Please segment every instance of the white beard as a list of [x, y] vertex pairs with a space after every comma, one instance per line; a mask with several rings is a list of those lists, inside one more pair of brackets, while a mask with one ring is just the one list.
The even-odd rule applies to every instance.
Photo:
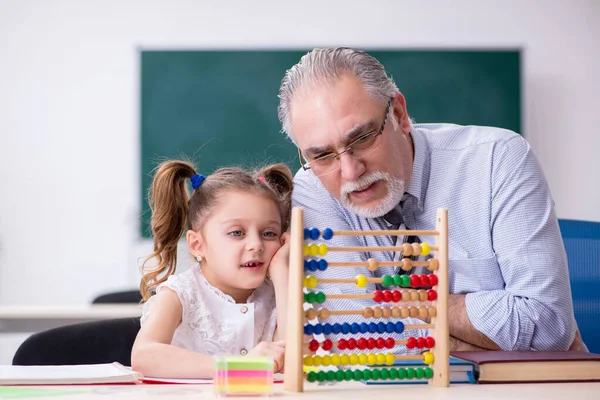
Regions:
[[[340, 201], [345, 208], [354, 213], [362, 217], [369, 218], [375, 218], [380, 217], [389, 212], [397, 206], [403, 197], [405, 190], [405, 185], [404, 180], [391, 177], [388, 173], [378, 171], [361, 177], [358, 181], [344, 184], [341, 189], [340, 197]], [[368, 187], [376, 181], [381, 181], [387, 186], [388, 192], [385, 198], [378, 204], [370, 208], [356, 206], [351, 203], [349, 195], [353, 191]]]

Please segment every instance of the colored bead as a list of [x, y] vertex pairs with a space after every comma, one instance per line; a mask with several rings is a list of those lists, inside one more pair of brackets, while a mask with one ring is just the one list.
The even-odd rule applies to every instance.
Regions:
[[434, 271], [438, 269], [439, 267], [439, 263], [438, 259], [432, 258], [429, 261], [428, 269], [431, 271]]
[[312, 356], [313, 360], [313, 366], [315, 366], [317, 367], [321, 365], [321, 358], [322, 357], [314, 355], [316, 356]]
[[396, 307], [392, 307], [392, 316], [395, 318], [400, 318], [401, 314], [400, 308]]
[[340, 363], [340, 358], [339, 354], [335, 353], [331, 355], [331, 364], [335, 366], [338, 366]]
[[423, 354], [423, 362], [428, 365], [433, 363], [434, 361], [434, 354], [428, 351]]
[[361, 381], [363, 379], [363, 375], [361, 370], [357, 370], [353, 371], [353, 380], [356, 381]]
[[414, 379], [416, 374], [416, 372], [414, 368], [406, 368], [406, 378], [409, 379]]
[[433, 274], [431, 274], [427, 277], [429, 277], [429, 286], [433, 287], [434, 286], [438, 284], [438, 279], [437, 275]]
[[348, 349], [353, 350], [357, 347], [356, 339], [352, 338], [350, 338], [349, 340], [348, 338], [347, 347]]
[[377, 364], [385, 364], [386, 360], [386, 355], [382, 353], [378, 353], [377, 355], [376, 353]]
[[394, 286], [400, 286], [401, 282], [401, 275], [397, 275], [397, 274], [392, 276]]
[[347, 340], [345, 339], [339, 339], [338, 342], [338, 349], [343, 350], [345, 350], [347, 347]]
[[411, 244], [412, 250], [412, 256], [416, 256], [420, 255], [421, 251], [421, 247], [420, 243], [415, 242]]
[[412, 270], [412, 260], [409, 258], [403, 258], [401, 262], [402, 263], [401, 268], [403, 270], [407, 272]]
[[425, 338], [426, 343], [426, 347], [429, 348], [433, 348], [435, 345], [435, 339], [433, 337], [429, 336]]
[[395, 340], [393, 338], [389, 337], [386, 339], [385, 340], [385, 347], [389, 349], [393, 348], [395, 345]]
[[353, 376], [353, 371], [351, 370], [345, 370], [344, 373], [345, 380], [348, 381], [352, 380]]
[[357, 275], [356, 278], [356, 286], [360, 288], [364, 288], [366, 286], [367, 282], [367, 278], [363, 275]]
[[427, 287], [425, 286], [429, 286], [429, 279], [427, 275], [426, 274], [423, 274], [419, 275], [420, 282], [420, 286]]
[[387, 328], [385, 323], [384, 322], [380, 322], [377, 324], [378, 332], [379, 333], [385, 333]]
[[326, 379], [326, 373], [323, 371], [319, 371], [317, 374], [317, 381], [320, 382], [324, 382]]
[[304, 228], [304, 240], [308, 240], [310, 237], [310, 230], [308, 228]]
[[363, 323], [360, 324], [360, 332], [363, 333], [367, 333], [369, 331], [369, 327], [368, 324], [363, 322]]
[[314, 333], [318, 335], [323, 333], [323, 325], [321, 324], [317, 324], [315, 325], [314, 326]]
[[316, 352], [319, 347], [319, 343], [314, 339], [312, 339], [309, 343], [309, 350], [313, 352]]
[[316, 296], [314, 292], [308, 292], [310, 293], [306, 293], [306, 302], [309, 303], [314, 303], [316, 299]]
[[341, 333], [341, 324], [338, 323], [334, 323], [332, 326], [332, 333], [337, 334]]
[[398, 373], [397, 369], [391, 368], [389, 370], [389, 378], [390, 380], [394, 380], [398, 378]]
[[419, 301], [423, 302], [427, 300], [428, 299], [428, 295], [426, 290], [422, 289], [418, 290], [419, 297]]
[[309, 270], [314, 272], [315, 271], [318, 269], [318, 262], [316, 260], [313, 260], [309, 261]]
[[364, 369], [366, 370], [363, 370], [363, 380], [371, 380], [372, 378], [372, 371], [368, 369]]
[[369, 258], [367, 262], [368, 264], [368, 269], [373, 272], [377, 270], [378, 268], [378, 264], [377, 260], [373, 258]]
[[419, 317], [421, 320], [425, 320], [426, 319], [428, 315], [428, 311], [427, 307], [424, 306], [420, 306], [419, 309]]
[[342, 354], [340, 357], [340, 365], [348, 365], [349, 363], [349, 356], [346, 354]]
[[303, 253], [304, 257], [306, 257], [310, 255], [309, 245], [308, 244], [304, 244], [303, 249]]
[[401, 380], [406, 378], [407, 372], [405, 368], [399, 368], [398, 370], [397, 368], [398, 378], [399, 379]]
[[437, 311], [436, 307], [431, 306], [429, 307], [428, 308], [428, 316], [431, 318], [436, 317], [437, 313]]
[[373, 310], [373, 317], [376, 318], [381, 318], [382, 316], [382, 308], [380, 307], [374, 307]]
[[356, 365], [358, 362], [358, 356], [355, 354], [350, 354], [350, 361], [349, 359], [350, 365]]
[[319, 251], [318, 250], [318, 246], [315, 244], [310, 244], [309, 247], [309, 255], [313, 257], [317, 255]]
[[310, 265], [309, 261], [305, 260], [304, 259], [303, 266], [304, 264], [304, 269], [305, 271], [309, 269], [309, 265]]
[[313, 360], [311, 356], [304, 356], [303, 363], [304, 365], [309, 367], [312, 366], [313, 366]]
[[366, 318], [372, 318], [374, 314], [374, 312], [372, 308], [370, 307], [365, 307], [363, 310], [363, 317]]
[[310, 288], [315, 288], [317, 284], [317, 279], [316, 277], [311, 275], [312, 276], [308, 276], [307, 284], [308, 283], [307, 287]]
[[351, 332], [351, 327], [349, 323], [343, 323], [342, 326], [342, 332], [343, 334], [347, 334]]
[[382, 280], [382, 286], [384, 287], [388, 287], [393, 285], [393, 278], [389, 275], [383, 275]]
[[410, 279], [410, 284], [412, 287], [416, 287], [420, 286], [420, 280], [418, 275], [412, 274], [409, 279]]
[[360, 325], [357, 323], [352, 323], [351, 326], [351, 332], [354, 334], [356, 334], [360, 332]]
[[379, 290], [375, 290], [373, 293], [373, 300], [378, 303], [382, 301], [383, 301], [383, 296], [382, 291]]
[[315, 299], [317, 303], [321, 304], [325, 302], [326, 298], [326, 297], [325, 293], [321, 292], [317, 292], [316, 294], [316, 298]]
[[323, 243], [322, 243], [318, 245], [318, 253], [320, 256], [324, 256], [327, 254], [328, 250], [327, 245]]
[[393, 296], [391, 291], [387, 290], [386, 290], [384, 291], [383, 292], [383, 298], [385, 302], [391, 302], [393, 300]]
[[403, 256], [408, 257], [412, 255], [412, 247], [410, 243], [404, 243], [402, 246], [402, 252]]
[[377, 331], [377, 324], [373, 322], [372, 322], [370, 323], [369, 324], [369, 333], [376, 333]]
[[318, 261], [318, 265], [317, 266], [318, 270], [323, 271], [325, 271], [327, 269], [328, 265], [327, 261], [324, 259], [322, 259]]
[[307, 376], [307, 381], [312, 383], [316, 381], [317, 380], [317, 376], [316, 372], [312, 371], [310, 371]]
[[328, 228], [325, 228], [323, 232], [323, 239], [328, 240], [330, 240], [332, 238], [334, 233], [333, 233], [332, 229]]
[[304, 326], [304, 334], [307, 335], [312, 335], [314, 333], [314, 329], [313, 325], [309, 324], [305, 325]]
[[388, 365], [393, 365], [395, 362], [395, 357], [393, 353], [386, 353], [385, 356], [385, 364]]
[[357, 342], [357, 347], [362, 350], [366, 349], [368, 344], [367, 339], [364, 338], [360, 338]]
[[423, 379], [424, 375], [424, 369], [419, 367], [415, 369], [415, 377], [418, 379]]
[[379, 380], [381, 376], [379, 369], [373, 369], [371, 372], [371, 379], [374, 380]]
[[331, 359], [330, 355], [326, 355], [322, 356], [322, 365], [325, 366], [329, 366], [331, 363]]
[[385, 340], [383, 338], [380, 338], [376, 339], [376, 347], [379, 349], [383, 349], [385, 346]]
[[420, 337], [419, 336], [416, 340], [416, 347], [420, 349], [422, 349], [425, 345], [426, 343], [424, 338]]
[[403, 287], [409, 287], [410, 285], [410, 277], [407, 275], [401, 275], [401, 279], [400, 286]]
[[386, 368], [382, 368], [380, 369], [381, 379], [384, 380], [388, 380], [389, 378], [389, 370]]
[[412, 337], [408, 337], [406, 341], [406, 346], [408, 349], [412, 349], [416, 347], [417, 343], [416, 338]]
[[319, 238], [320, 234], [319, 230], [316, 228], [312, 228], [310, 231], [310, 238], [313, 240], [317, 240]]
[[433, 369], [429, 367], [425, 367], [427, 368], [424, 368], [424, 374], [426, 379], [430, 379], [433, 378]]
[[368, 358], [366, 354], [362, 353], [358, 355], [359, 359], [359, 364], [363, 365], [367, 365], [368, 361]]
[[396, 324], [393, 322], [389, 322], [387, 323], [386, 324], [386, 333], [394, 333], [396, 329]]
[[336, 381], [340, 382], [344, 380], [344, 371], [339, 370], [335, 372], [335, 381]]
[[404, 323], [400, 321], [397, 321], [395, 325], [396, 325], [396, 333], [402, 333], [404, 330]]
[[437, 298], [437, 292], [434, 290], [431, 289], [427, 291], [427, 297], [429, 301], [435, 301]]
[[431, 250], [430, 245], [427, 243], [421, 243], [421, 251], [420, 255], [422, 256], [426, 256], [430, 254]]
[[325, 339], [321, 347], [325, 350], [330, 350], [332, 348], [333, 344], [331, 340], [329, 339]]
[[371, 353], [367, 355], [368, 359], [368, 363], [369, 365], [373, 365], [376, 364], [377, 358], [375, 354]]

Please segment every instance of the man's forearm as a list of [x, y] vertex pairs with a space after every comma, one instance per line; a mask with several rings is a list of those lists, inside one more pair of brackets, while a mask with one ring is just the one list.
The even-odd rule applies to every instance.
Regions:
[[493, 341], [485, 335], [474, 328], [469, 319], [467, 314], [465, 302], [465, 295], [450, 294], [448, 305], [449, 319], [449, 328], [451, 339], [453, 337], [466, 344], [470, 344], [475, 346], [480, 349], [501, 350], [501, 348]]
[[449, 345], [450, 351], [483, 351], [490, 350], [490, 349], [479, 347], [474, 345], [470, 343], [465, 342], [452, 336], [450, 336]]

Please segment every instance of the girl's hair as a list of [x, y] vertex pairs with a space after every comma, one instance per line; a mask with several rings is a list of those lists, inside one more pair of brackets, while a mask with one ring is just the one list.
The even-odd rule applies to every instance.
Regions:
[[[235, 167], [222, 168], [206, 178], [190, 195], [186, 181], [196, 175], [195, 167], [189, 162], [176, 160], [163, 162], [157, 169], [149, 195], [149, 202], [152, 213], [151, 227], [154, 238], [154, 251], [144, 261], [142, 267], [143, 275], [140, 285], [140, 290], [144, 301], [150, 297], [153, 290], [175, 272], [177, 260], [177, 245], [183, 234], [189, 229], [197, 231], [203, 225], [205, 220], [219, 200], [219, 196], [226, 190], [235, 190], [262, 195], [279, 204], [283, 231], [287, 231], [290, 217], [292, 184], [292, 173], [285, 164], [275, 164], [251, 172]], [[156, 259], [157, 265], [147, 270], [146, 265], [151, 259]]]

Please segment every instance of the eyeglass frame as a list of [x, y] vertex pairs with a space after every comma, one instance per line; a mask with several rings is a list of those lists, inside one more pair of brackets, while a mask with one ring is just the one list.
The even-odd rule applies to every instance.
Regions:
[[[343, 151], [329, 155], [324, 156], [311, 161], [303, 162], [303, 155], [301, 149], [297, 147], [298, 151], [299, 161], [303, 170], [307, 170], [312, 169], [309, 164], [322, 158], [331, 158], [337, 161], [340, 161], [340, 156], [348, 152], [353, 156], [352, 147], [361, 140], [364, 140], [364, 138], [369, 136], [375, 138], [383, 134], [390, 111], [393, 98], [391, 98], [388, 102], [386, 106], [386, 112], [382, 124], [381, 128], [376, 132], [372, 132], [362, 135], [350, 143]], [[336, 170], [330, 171], [332, 172]]]

